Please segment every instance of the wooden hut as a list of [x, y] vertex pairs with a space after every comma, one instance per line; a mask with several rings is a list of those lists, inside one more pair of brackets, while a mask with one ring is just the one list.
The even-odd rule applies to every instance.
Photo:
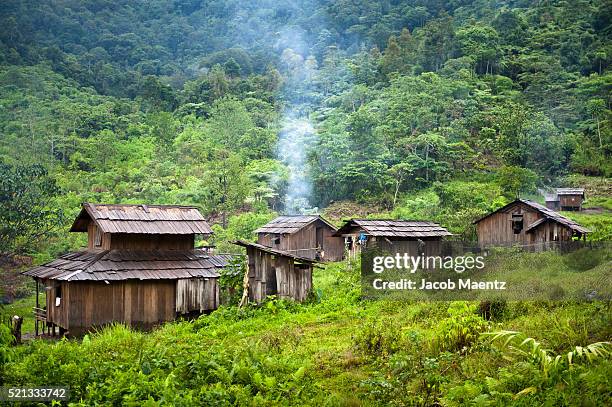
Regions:
[[560, 210], [567, 211], [580, 211], [582, 208], [582, 204], [585, 198], [584, 189], [580, 188], [557, 188], [557, 194], [559, 201], [559, 206]]
[[280, 216], [255, 231], [258, 236], [258, 243], [265, 246], [292, 253], [300, 257], [323, 261], [342, 261], [344, 250], [343, 239], [334, 235], [337, 230], [333, 225], [322, 217], [317, 215], [297, 215], [295, 216]]
[[548, 242], [570, 241], [576, 238], [585, 238], [590, 231], [575, 222], [540, 204], [526, 199], [517, 199], [511, 203], [493, 212], [474, 222], [477, 227], [478, 241], [480, 246], [501, 245], [512, 245], [517, 244], [525, 246], [531, 245], [538, 246]]
[[242, 241], [236, 241], [232, 243], [246, 248], [248, 260], [247, 279], [248, 300], [253, 302], [260, 303], [268, 296], [275, 295], [279, 298], [303, 301], [307, 298], [312, 288], [312, 272], [316, 260], [299, 256], [293, 253], [271, 248], [260, 244]]
[[[228, 264], [229, 255], [211, 255], [208, 250], [194, 249], [195, 234], [210, 235], [212, 230], [195, 207], [146, 205], [105, 205], [85, 203], [79, 215], [72, 226], [71, 232], [88, 232], [88, 250], [66, 254], [51, 262], [24, 272], [37, 282], [36, 325], [41, 321], [55, 334], [56, 326], [62, 334], [79, 335], [92, 328], [115, 322], [125, 323], [132, 326], [145, 328], [174, 319], [180, 314], [199, 313], [217, 308], [219, 303], [218, 271]], [[38, 299], [39, 286], [44, 287], [46, 298], [42, 308]]]
[[427, 221], [399, 220], [384, 220], [352, 219], [347, 221], [335, 234], [343, 238], [349, 257], [354, 259], [364, 247], [375, 247], [391, 254], [402, 253], [407, 253], [411, 256], [417, 256], [423, 254], [427, 256], [435, 256], [440, 254], [441, 248], [441, 242], [444, 237], [453, 235], [448, 230], [435, 223]]
[[582, 204], [585, 198], [584, 189], [580, 188], [557, 188], [554, 194], [546, 194], [545, 200], [545, 204], [548, 209], [570, 211], [578, 211], [582, 210]]

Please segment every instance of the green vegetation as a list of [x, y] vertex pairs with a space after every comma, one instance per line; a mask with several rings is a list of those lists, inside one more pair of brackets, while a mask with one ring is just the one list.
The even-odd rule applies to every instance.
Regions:
[[[398, 216], [432, 217], [465, 239], [475, 237], [471, 221], [520, 194], [532, 196], [540, 186], [609, 185], [611, 132], [610, 121], [610, 6], [606, 1], [550, 2], [424, 2], [409, 0], [386, 3], [359, 1], [235, 2], [148, 2], [146, 6], [124, 2], [46, 0], [34, 2], [7, 1], [2, 4], [0, 46], [0, 158], [9, 172], [15, 166], [43, 165], [62, 193], [48, 201], [48, 209], [60, 209], [67, 215], [59, 231], [63, 232], [82, 201], [196, 204], [212, 221], [226, 228], [232, 216], [248, 212], [268, 217], [272, 211], [283, 212], [291, 174], [284, 157], [277, 157], [279, 134], [289, 111], [309, 117], [318, 134], [310, 144], [299, 147], [307, 154], [306, 172], [311, 183], [310, 206], [322, 208], [339, 201], [352, 201]], [[59, 234], [18, 250], [48, 258], [83, 244], [82, 239]], [[588, 187], [588, 206], [604, 207], [604, 224], [609, 217], [609, 189], [597, 187], [602, 194], [595, 197]], [[599, 221], [583, 220], [597, 228], [595, 239], [608, 237]], [[224, 247], [226, 233], [219, 231], [216, 243]]]
[[[550, 404], [575, 405], [582, 401], [594, 405], [610, 404], [609, 383], [612, 364], [606, 342], [612, 338], [612, 311], [608, 303], [526, 302], [495, 303], [363, 301], [359, 299], [359, 273], [344, 263], [335, 263], [315, 273], [316, 297], [309, 303], [297, 304], [271, 299], [259, 307], [225, 307], [191, 322], [170, 323], [150, 333], [133, 332], [121, 326], [110, 327], [79, 340], [63, 340], [53, 343], [37, 341], [15, 348], [8, 348], [9, 361], [2, 366], [2, 376], [7, 383], [69, 385], [77, 405], [148, 403], [152, 405], [192, 405], [206, 403], [221, 405], [336, 405], [359, 404], [394, 405], [460, 405], [476, 403], [535, 405]], [[545, 267], [552, 270], [563, 261], [559, 254], [546, 253]], [[516, 332], [506, 333], [502, 330], [519, 331], [531, 339], [524, 341]], [[485, 334], [489, 332], [501, 339], [492, 341]], [[530, 264], [521, 264], [516, 271], [527, 270]]]
[[[34, 294], [17, 300], [9, 304], [0, 307], [0, 316], [5, 321], [15, 315], [21, 316], [23, 318], [22, 333], [35, 333], [35, 327], [32, 311], [36, 304], [36, 298]], [[40, 301], [44, 301], [45, 297], [44, 293], [40, 294]]]

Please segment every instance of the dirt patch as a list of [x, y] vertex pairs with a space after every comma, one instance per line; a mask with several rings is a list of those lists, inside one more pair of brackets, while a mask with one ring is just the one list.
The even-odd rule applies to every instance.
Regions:
[[600, 214], [608, 212], [610, 212], [601, 207], [593, 207], [589, 208], [584, 208], [578, 213], [589, 214]]

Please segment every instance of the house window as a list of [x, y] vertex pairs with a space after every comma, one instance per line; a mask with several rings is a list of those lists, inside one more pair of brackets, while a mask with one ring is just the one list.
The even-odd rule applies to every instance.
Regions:
[[512, 225], [513, 233], [516, 234], [520, 234], [523, 229], [523, 215], [521, 214], [512, 214]]
[[102, 245], [102, 233], [100, 228], [96, 227], [94, 237], [94, 246], [97, 247], [101, 247]]
[[273, 243], [276, 245], [280, 245], [281, 241], [280, 235], [279, 234], [275, 234], [273, 237]]
[[59, 285], [55, 287], [55, 306], [59, 306], [61, 305], [62, 293], [62, 289], [61, 285]]

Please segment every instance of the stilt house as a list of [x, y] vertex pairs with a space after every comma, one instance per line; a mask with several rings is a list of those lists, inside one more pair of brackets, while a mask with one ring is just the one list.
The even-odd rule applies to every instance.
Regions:
[[530, 246], [544, 248], [547, 243], [569, 241], [580, 238], [585, 239], [590, 231], [572, 220], [538, 203], [524, 199], [518, 199], [474, 222], [476, 225], [479, 245], [484, 246], [498, 245], [505, 246], [518, 244], [524, 246]]
[[435, 223], [427, 221], [350, 219], [336, 232], [336, 236], [342, 237], [350, 258], [358, 256], [362, 249], [374, 247], [391, 254], [402, 253], [407, 253], [411, 256], [418, 256], [422, 254], [429, 256], [439, 255], [441, 251], [441, 242], [444, 237], [453, 235], [448, 230]]
[[555, 193], [546, 196], [545, 202], [547, 209], [569, 211], [578, 211], [582, 210], [582, 204], [585, 198], [584, 189], [580, 188], [557, 188]]
[[259, 304], [268, 296], [275, 295], [279, 298], [303, 301], [307, 298], [312, 288], [312, 272], [316, 260], [299, 256], [293, 253], [271, 248], [260, 244], [242, 241], [234, 241], [235, 244], [246, 248], [248, 260], [248, 299]]
[[[49, 330], [78, 335], [92, 328], [116, 322], [144, 328], [175, 319], [180, 314], [200, 313], [217, 308], [219, 303], [218, 271], [228, 264], [229, 255], [211, 255], [208, 250], [194, 249], [195, 235], [209, 235], [213, 232], [197, 208], [181, 206], [141, 205], [106, 205], [85, 203], [70, 232], [88, 232], [88, 250], [67, 254], [53, 261], [24, 272], [35, 279], [37, 285], [36, 322], [37, 334], [40, 321]], [[45, 298], [41, 305], [38, 297], [39, 287], [44, 288]]]
[[255, 231], [258, 236], [258, 243], [265, 246], [292, 253], [299, 257], [322, 261], [338, 261], [342, 260], [344, 252], [343, 238], [334, 235], [337, 230], [333, 225], [322, 217], [317, 215], [297, 215], [295, 216], [280, 216]]

